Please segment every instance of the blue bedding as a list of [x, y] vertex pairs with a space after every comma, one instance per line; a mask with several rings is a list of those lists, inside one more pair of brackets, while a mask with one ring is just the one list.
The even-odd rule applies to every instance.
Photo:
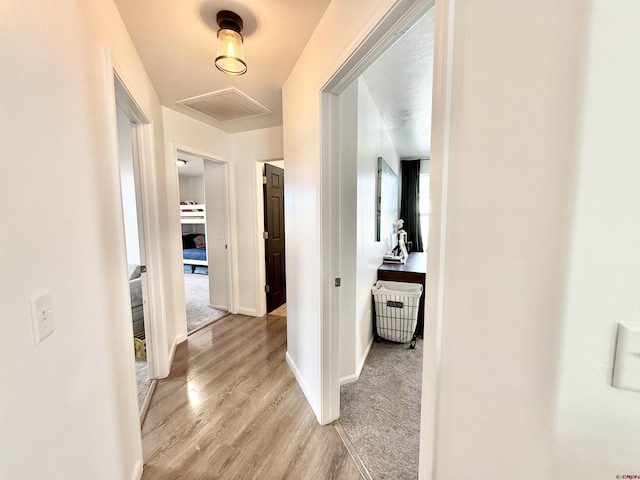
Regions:
[[206, 255], [206, 248], [183, 248], [183, 259], [188, 260], [207, 260]]

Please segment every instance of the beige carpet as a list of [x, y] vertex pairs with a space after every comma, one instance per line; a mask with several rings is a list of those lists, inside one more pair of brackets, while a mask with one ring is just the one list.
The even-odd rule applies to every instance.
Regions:
[[187, 329], [188, 333], [192, 333], [217, 320], [226, 316], [228, 312], [212, 308], [209, 303], [210, 299], [209, 290], [209, 275], [184, 273], [185, 289], [185, 295], [187, 318]]

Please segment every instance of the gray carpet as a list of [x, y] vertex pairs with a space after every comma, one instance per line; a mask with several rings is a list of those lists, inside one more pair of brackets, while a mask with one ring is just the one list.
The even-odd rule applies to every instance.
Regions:
[[148, 371], [147, 360], [136, 359], [135, 358], [138, 401], [139, 407], [140, 409], [143, 404], [148, 391], [152, 381], [148, 377]]
[[184, 273], [185, 289], [185, 294], [187, 317], [187, 331], [191, 333], [227, 315], [229, 312], [215, 309], [209, 306], [210, 297], [209, 294], [209, 275]]
[[341, 415], [339, 421], [360, 457], [374, 480], [412, 480], [418, 478], [419, 436], [423, 341], [419, 338], [415, 350], [411, 350], [406, 346], [386, 342], [373, 344], [358, 382], [341, 386]]

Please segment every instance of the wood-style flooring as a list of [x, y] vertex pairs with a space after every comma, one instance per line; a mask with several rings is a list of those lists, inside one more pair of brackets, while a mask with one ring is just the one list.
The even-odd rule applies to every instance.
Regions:
[[158, 382], [143, 425], [144, 472], [142, 478], [147, 480], [210, 479], [330, 479], [361, 480], [361, 475], [333, 426], [320, 426], [285, 361], [286, 333], [286, 317], [273, 315], [257, 318], [240, 315], [230, 315], [194, 334], [177, 348], [170, 376]]

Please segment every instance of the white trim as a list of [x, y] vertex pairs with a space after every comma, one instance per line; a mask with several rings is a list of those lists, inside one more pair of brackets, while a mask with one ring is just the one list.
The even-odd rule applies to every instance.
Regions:
[[[136, 181], [140, 196], [140, 206], [139, 211], [142, 221], [141, 251], [148, 269], [146, 276], [145, 309], [145, 328], [147, 340], [149, 378], [163, 378], [169, 374], [170, 367], [164, 346], [168, 338], [165, 309], [164, 282], [159, 212], [160, 208], [157, 190], [157, 180], [155, 166], [155, 150], [153, 125], [150, 121], [150, 116], [136, 99], [141, 97], [135, 94], [121, 67], [111, 53], [109, 47], [105, 49], [108, 84], [111, 89], [113, 98], [112, 111], [114, 127], [117, 123], [116, 105], [123, 109], [130, 118], [136, 122], [133, 133], [136, 150], [134, 156], [134, 164], [139, 177]], [[119, 169], [119, 161], [117, 149], [117, 133], [115, 133], [115, 142], [114, 157]], [[114, 77], [118, 79], [117, 84]]]
[[430, 199], [431, 207], [427, 259], [429, 270], [426, 280], [429, 294], [426, 298], [425, 311], [423, 368], [421, 414], [421, 435], [419, 465], [419, 479], [436, 480], [438, 413], [441, 394], [440, 387], [442, 356], [442, 340], [444, 316], [445, 267], [446, 255], [448, 177], [451, 122], [451, 105], [453, 62], [453, 42], [455, 7], [455, 0], [438, 0], [435, 18], [434, 71], [433, 80], [432, 145], [429, 165], [431, 178]]
[[[313, 394], [313, 391], [309, 387], [306, 382], [290, 355], [288, 350], [285, 355], [285, 358], [288, 365], [301, 388], [305, 396], [311, 405], [314, 413], [317, 411], [316, 408], [318, 404], [316, 398]], [[317, 421], [320, 421], [319, 417]]]
[[[113, 191], [117, 195], [112, 199], [114, 205], [119, 204], [120, 208], [114, 208], [114, 214], [119, 218], [119, 235], [122, 240], [122, 254], [120, 260], [126, 272], [126, 253], [120, 170], [120, 161], [118, 147], [117, 114], [118, 105], [123, 108], [128, 117], [136, 121], [138, 126], [132, 131], [135, 149], [134, 166], [137, 170], [136, 189], [140, 195], [139, 216], [143, 221], [144, 235], [140, 238], [141, 250], [145, 250], [147, 265], [154, 265], [149, 274], [146, 275], [146, 292], [145, 325], [148, 325], [148, 356], [149, 377], [157, 376], [163, 373], [161, 366], [165, 351], [161, 347], [166, 339], [166, 319], [164, 315], [164, 297], [162, 293], [162, 267], [159, 241], [152, 238], [158, 229], [158, 203], [156, 187], [153, 134], [153, 128], [149, 116], [136, 100], [141, 97], [133, 93], [122, 69], [112, 54], [108, 46], [104, 50], [105, 72], [105, 85], [107, 89], [105, 93], [106, 107], [110, 128], [112, 162], [117, 176]], [[123, 413], [131, 409], [140, 424], [136, 387], [135, 359], [132, 354], [128, 363], [130, 381], [121, 383], [121, 387], [127, 394], [128, 402], [119, 402], [118, 409]], [[143, 470], [143, 458], [141, 430], [136, 428], [136, 448], [138, 457], [131, 473], [131, 479], [141, 478]], [[122, 287], [128, 297], [128, 287], [124, 275]], [[131, 337], [127, 337], [124, 341], [131, 342]], [[130, 325], [128, 331], [133, 332]]]
[[[141, 261], [149, 265], [151, 255], [148, 249], [153, 249], [156, 245], [150, 245], [148, 241], [151, 229], [148, 220], [155, 199], [150, 192], [153, 188], [143, 190], [142, 185], [147, 181], [145, 168], [148, 161], [147, 143], [145, 141], [150, 127], [148, 117], [140, 108], [126, 84], [115, 60], [112, 56], [110, 50], [106, 48], [107, 62], [107, 74], [114, 101], [112, 115], [117, 126], [117, 107], [121, 108], [129, 119], [136, 126], [132, 130], [133, 156], [133, 162], [135, 174], [139, 237]], [[156, 306], [157, 299], [153, 285], [153, 278], [148, 274], [142, 277], [143, 297], [145, 301], [143, 307], [145, 323], [145, 329], [148, 333], [147, 337], [149, 376], [152, 377], [158, 370], [157, 365], [153, 361], [162, 355], [156, 353], [158, 336], [156, 331], [155, 318], [156, 311], [161, 311]], [[120, 179], [120, 160], [118, 150], [118, 137], [117, 132], [114, 141], [114, 161]], [[119, 202], [122, 206], [122, 187], [118, 185]], [[120, 217], [120, 221], [124, 226], [124, 219], [121, 207], [118, 211]], [[124, 242], [124, 227], [122, 234]]]
[[340, 386], [346, 385], [348, 384], [355, 383], [359, 378], [359, 374], [357, 373], [353, 373], [355, 374], [348, 375], [340, 378]]
[[147, 266], [147, 273], [148, 295], [147, 300], [148, 308], [145, 312], [145, 328], [147, 340], [147, 348], [149, 372], [150, 378], [164, 378], [169, 374], [170, 362], [163, 347], [167, 342], [168, 335], [167, 324], [167, 317], [165, 313], [164, 276], [162, 265], [162, 249], [160, 241], [160, 232], [158, 211], [160, 207], [156, 187], [157, 181], [153, 155], [154, 144], [152, 125], [137, 125], [135, 129], [138, 147], [138, 167], [140, 171], [140, 192], [142, 200], [142, 214], [143, 226], [145, 234], [143, 239], [145, 254], [144, 260]]
[[264, 314], [259, 314], [258, 310], [254, 309], [244, 308], [239, 308], [237, 313], [240, 314], [249, 316], [258, 317], [264, 316]]
[[365, 364], [366, 360], [368, 357], [369, 353], [374, 341], [374, 338], [372, 337], [369, 342], [365, 352], [361, 359], [361, 360], [358, 366], [357, 373], [358, 378], [360, 376]]
[[143, 472], [143, 462], [142, 460], [138, 460], [135, 465], [131, 475], [131, 479], [134, 480], [139, 480], [142, 478]]
[[228, 307], [224, 305], [214, 304], [210, 304], [209, 306], [214, 309], [223, 311], [227, 311], [228, 309]]
[[227, 239], [228, 243], [229, 254], [227, 258], [229, 275], [229, 307], [228, 311], [233, 314], [237, 313], [239, 306], [239, 277], [238, 272], [237, 223], [237, 218], [235, 170], [236, 166], [235, 163], [225, 162], [224, 174], [226, 183], [227, 205], [226, 214], [228, 229], [228, 235]]
[[359, 363], [357, 368], [356, 373], [349, 375], [340, 378], [340, 386], [356, 382], [359, 378], [361, 374], [373, 343], [374, 340], [372, 336], [369, 342], [364, 354], [361, 359]]
[[181, 342], [177, 340], [177, 338], [173, 340], [171, 347], [169, 351], [169, 358], [171, 359], [171, 363], [172, 362], [175, 355], [175, 352], [178, 344], [181, 343]]
[[[318, 204], [320, 224], [320, 250], [322, 258], [320, 263], [321, 283], [320, 359], [319, 363], [320, 393], [320, 423], [326, 425], [338, 419], [340, 412], [340, 407], [339, 322], [339, 289], [334, 286], [334, 278], [340, 277], [340, 256], [339, 252], [340, 228], [340, 210], [339, 162], [337, 149], [340, 142], [333, 141], [338, 138], [337, 125], [333, 120], [338, 114], [338, 96], [322, 92], [320, 113], [324, 114], [320, 120], [321, 129], [320, 196]], [[324, 162], [324, 158], [331, 159]]]

